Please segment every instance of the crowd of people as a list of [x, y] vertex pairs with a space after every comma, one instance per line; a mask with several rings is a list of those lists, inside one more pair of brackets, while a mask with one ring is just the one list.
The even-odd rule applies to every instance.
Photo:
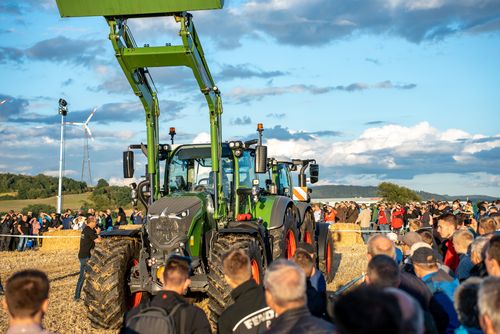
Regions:
[[129, 217], [122, 208], [118, 208], [114, 213], [111, 209], [97, 211], [91, 208], [85, 211], [81, 210], [73, 211], [69, 209], [60, 215], [54, 212], [50, 213], [41, 212], [39, 213], [28, 212], [24, 213], [11, 210], [5, 214], [0, 219], [0, 238], [0, 251], [23, 251], [27, 249], [36, 249], [40, 244], [39, 238], [35, 238], [45, 233], [60, 230], [83, 230], [89, 217], [96, 217], [97, 226], [102, 230], [109, 230], [115, 228], [120, 225], [133, 224], [141, 224], [145, 221], [141, 210], [133, 210]]
[[[326, 281], [316, 265], [317, 261], [313, 245], [299, 243], [293, 258], [275, 260], [266, 269], [262, 285], [252, 279], [252, 261], [244, 250], [231, 248], [223, 258], [223, 276], [231, 291], [232, 303], [218, 316], [217, 333], [335, 333], [344, 334], [371, 333], [406, 334], [441, 333], [500, 334], [500, 237], [497, 203], [483, 203], [469, 213], [459, 202], [448, 207], [442, 203], [427, 203], [389, 206], [381, 204], [373, 208], [378, 211], [377, 219], [371, 222], [366, 254], [368, 262], [363, 282], [340, 294], [326, 290]], [[204, 311], [182, 297], [190, 287], [191, 258], [174, 255], [168, 258], [162, 278], [163, 290], [152, 299], [125, 313], [121, 333], [211, 333], [211, 326]], [[8, 334], [24, 332], [43, 333], [41, 323], [48, 304], [48, 281], [44, 273], [28, 270], [12, 275], [6, 282], [6, 302], [11, 324]], [[97, 220], [91, 215], [82, 233], [83, 257], [88, 258], [95, 242], [100, 242]], [[402, 224], [393, 226], [394, 212], [400, 212]], [[363, 216], [363, 205], [354, 222]], [[380, 221], [382, 216], [391, 217], [389, 222]], [[379, 225], [389, 225], [389, 230], [381, 229]], [[82, 287], [79, 279], [77, 290]]]
[[[468, 199], [465, 203], [455, 199], [451, 205], [446, 201], [432, 201], [423, 202], [412, 202], [404, 204], [380, 202], [369, 206], [365, 204], [360, 205], [353, 201], [330, 204], [313, 203], [315, 222], [359, 224], [361, 231], [368, 231], [379, 230], [383, 232], [393, 232], [399, 234], [403, 232], [436, 227], [438, 217], [450, 213], [456, 217], [458, 225], [468, 227], [477, 232], [480, 226], [484, 228], [487, 224], [487, 232], [494, 230], [495, 225], [491, 218], [499, 225], [500, 207], [500, 199], [494, 202], [480, 201], [475, 205]], [[370, 233], [362, 233], [363, 239], [367, 242]]]

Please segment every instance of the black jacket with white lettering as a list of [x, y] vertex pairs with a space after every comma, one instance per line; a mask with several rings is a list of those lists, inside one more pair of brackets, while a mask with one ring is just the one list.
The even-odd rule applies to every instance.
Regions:
[[234, 303], [227, 308], [220, 316], [218, 320], [218, 334], [225, 334], [233, 333], [244, 334], [256, 334], [264, 332], [269, 328], [271, 323], [275, 317], [275, 313], [267, 305], [265, 299], [265, 293], [263, 287], [258, 285], [252, 278], [237, 287], [231, 293]]

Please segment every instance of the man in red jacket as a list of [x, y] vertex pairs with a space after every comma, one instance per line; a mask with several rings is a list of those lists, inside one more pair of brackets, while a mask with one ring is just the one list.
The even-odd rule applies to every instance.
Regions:
[[442, 215], [438, 218], [438, 222], [437, 231], [440, 236], [442, 240], [439, 249], [442, 256], [444, 264], [450, 268], [454, 273], [459, 263], [459, 256], [456, 251], [453, 244], [453, 239], [452, 237], [455, 232], [457, 228], [457, 220], [455, 215], [450, 213]]
[[380, 204], [379, 208], [378, 219], [378, 225], [380, 230], [383, 231], [389, 231], [390, 215], [386, 214], [389, 212], [386, 209], [386, 208], [385, 204]]
[[391, 216], [391, 226], [393, 231], [397, 233], [400, 231], [403, 226], [403, 222], [404, 210], [399, 204], [397, 204], [394, 209]]

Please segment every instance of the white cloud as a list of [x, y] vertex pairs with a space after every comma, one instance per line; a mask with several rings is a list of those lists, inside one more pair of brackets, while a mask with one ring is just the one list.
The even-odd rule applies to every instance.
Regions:
[[199, 144], [202, 143], [210, 143], [210, 134], [205, 132], [201, 132], [193, 139], [193, 143]]
[[[427, 122], [422, 122], [412, 126], [395, 125], [391, 124], [367, 129], [357, 138], [351, 140], [331, 142], [331, 139], [317, 138], [310, 140], [287, 140], [271, 139], [267, 141], [271, 155], [275, 155], [284, 158], [315, 158], [324, 166], [330, 167], [335, 166], [371, 166], [375, 169], [384, 168], [397, 170], [402, 162], [406, 168], [410, 167], [411, 161], [418, 156], [431, 157], [449, 157], [462, 164], [477, 162], [479, 158], [473, 156], [473, 154], [500, 148], [500, 135], [496, 141], [494, 136], [489, 140], [476, 142], [477, 139], [486, 138], [482, 135], [472, 134], [456, 129], [449, 129], [445, 131], [440, 131], [432, 126]], [[441, 168], [431, 164], [429, 168]]]
[[31, 166], [18, 166], [17, 168], [16, 166], [16, 171], [21, 173], [29, 171], [33, 169], [33, 167]]

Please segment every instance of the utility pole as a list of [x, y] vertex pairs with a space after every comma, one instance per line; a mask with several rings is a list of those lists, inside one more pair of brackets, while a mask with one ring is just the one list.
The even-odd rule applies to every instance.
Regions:
[[62, 97], [59, 101], [59, 107], [58, 111], [61, 116], [61, 132], [60, 147], [59, 170], [58, 196], [57, 197], [57, 213], [61, 215], [62, 209], [62, 184], [63, 176], [64, 154], [64, 124], [65, 126], [64, 118], [67, 114], [68, 110], [67, 107], [67, 103]]

